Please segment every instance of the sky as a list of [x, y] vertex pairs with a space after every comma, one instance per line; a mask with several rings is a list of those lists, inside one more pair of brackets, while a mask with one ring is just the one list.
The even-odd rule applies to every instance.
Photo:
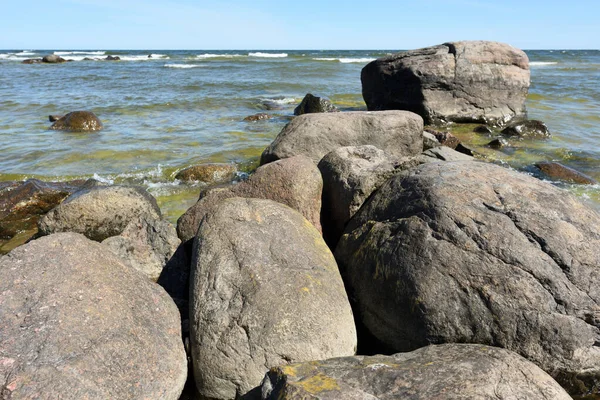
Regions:
[[193, 49], [201, 50], [258, 49], [367, 49], [405, 50], [460, 40], [490, 40], [504, 42], [523, 49], [600, 49], [600, 0], [493, 0], [385, 0], [381, 1], [297, 0], [208, 1], [196, 0], [4, 0], [0, 30], [0, 49], [26, 50], [109, 49]]

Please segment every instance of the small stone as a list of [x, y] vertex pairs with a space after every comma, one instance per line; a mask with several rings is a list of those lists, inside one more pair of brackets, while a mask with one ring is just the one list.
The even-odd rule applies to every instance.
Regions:
[[259, 113], [257, 114], [245, 117], [244, 120], [244, 121], [249, 122], [253, 122], [263, 120], [267, 120], [272, 118], [273, 117], [266, 113]]
[[230, 163], [208, 163], [192, 166], [184, 169], [178, 172], [175, 177], [176, 179], [184, 181], [198, 181], [211, 184], [231, 182], [235, 177], [237, 170], [237, 165]]
[[485, 125], [479, 125], [473, 129], [473, 132], [478, 133], [486, 134], [490, 134], [492, 133], [492, 129], [489, 126]]
[[504, 147], [508, 146], [508, 142], [506, 139], [502, 138], [496, 138], [488, 143], [487, 146], [493, 149], [500, 149]]
[[525, 120], [512, 123], [502, 130], [502, 134], [506, 136], [512, 136], [534, 138], [548, 138], [552, 136], [548, 128], [542, 121], [536, 120]]

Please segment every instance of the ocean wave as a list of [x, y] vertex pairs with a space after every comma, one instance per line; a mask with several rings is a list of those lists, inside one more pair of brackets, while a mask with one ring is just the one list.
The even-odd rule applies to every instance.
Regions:
[[150, 54], [151, 57], [148, 57], [148, 55], [118, 55], [122, 61], [141, 61], [145, 60], [162, 59], [170, 59], [170, 57], [164, 54]]
[[61, 56], [68, 55], [80, 54], [89, 55], [102, 55], [106, 54], [106, 51], [55, 51], [53, 54]]
[[530, 66], [540, 66], [555, 65], [559, 63], [555, 62], [538, 62], [534, 61], [529, 63]]
[[337, 58], [333, 57], [321, 57], [317, 58], [313, 58], [313, 60], [320, 61], [337, 61], [343, 63], [367, 63], [372, 61], [376, 59], [374, 58], [347, 58], [341, 57]]
[[248, 54], [249, 57], [253, 57], [270, 58], [283, 58], [288, 57], [288, 53], [270, 53], [256, 52], [252, 52]]
[[187, 69], [202, 67], [205, 67], [205, 65], [193, 64], [165, 64], [164, 67], [168, 68]]
[[261, 99], [261, 101], [279, 104], [289, 104], [298, 102], [299, 101], [295, 98], [291, 97], [284, 97], [280, 98], [277, 98], [273, 99], [269, 98]]
[[200, 54], [195, 57], [201, 59], [216, 58], [229, 58], [240, 57], [244, 57], [244, 55], [240, 54], [213, 54], [208, 53], [204, 54]]
[[18, 53], [15, 53], [15, 55], [20, 56], [31, 56], [37, 54], [35, 53], [30, 51], [24, 50]]

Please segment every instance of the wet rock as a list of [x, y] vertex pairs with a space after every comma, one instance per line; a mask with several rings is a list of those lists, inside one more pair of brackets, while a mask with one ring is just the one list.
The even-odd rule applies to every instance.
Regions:
[[426, 123], [445, 122], [474, 122], [503, 124], [512, 118], [526, 115], [525, 102], [530, 82], [529, 60], [525, 53], [506, 44], [483, 41], [460, 41], [399, 53], [373, 61], [363, 68], [361, 75], [363, 97], [369, 110], [386, 110], [395, 109], [413, 111], [422, 116]]
[[303, 99], [299, 105], [294, 109], [294, 115], [300, 115], [310, 113], [317, 113], [338, 112], [337, 108], [327, 99], [322, 97], [318, 97], [308, 93]]
[[329, 153], [319, 162], [318, 167], [323, 178], [323, 200], [321, 218], [324, 236], [330, 248], [334, 249], [337, 242], [343, 231], [346, 224], [362, 205], [369, 196], [395, 172], [395, 163], [381, 150], [369, 145], [339, 148]]
[[534, 120], [525, 120], [512, 123], [501, 131], [501, 133], [506, 136], [512, 136], [532, 138], [547, 138], [551, 137], [551, 133], [547, 127], [542, 121]]
[[541, 172], [550, 178], [577, 184], [598, 184], [598, 181], [576, 170], [556, 162], [537, 162], [535, 165]]
[[283, 109], [283, 105], [275, 101], [267, 100], [260, 102], [260, 108], [270, 111], [275, 110], [279, 110]]
[[575, 394], [597, 389], [600, 382], [600, 349], [596, 346], [600, 331], [600, 231], [600, 215], [567, 192], [527, 175], [492, 164], [477, 162], [446, 162], [425, 164], [388, 180], [363, 206], [350, 222], [336, 249], [335, 254], [349, 291], [356, 301], [361, 320], [375, 337], [396, 351], [409, 351], [429, 344], [444, 343], [478, 343], [502, 347], [518, 353], [542, 368]]
[[80, 233], [95, 241], [102, 241], [109, 237], [121, 234], [130, 222], [137, 220], [141, 216], [146, 216], [150, 218], [160, 219], [160, 210], [155, 199], [142, 187], [114, 185], [116, 186], [98, 186], [79, 190], [70, 196], [58, 206], [50, 211], [40, 220], [38, 227], [41, 234], [46, 235], [58, 232], [75, 232]]
[[59, 56], [52, 54], [51, 55], [47, 55], [42, 58], [42, 62], [45, 63], [61, 63], [66, 62], [66, 60]]
[[381, 112], [357, 112], [304, 114], [295, 118], [285, 126], [270, 146], [266, 148], [261, 157], [261, 165], [277, 160], [301, 154], [309, 156], [316, 165], [324, 155], [337, 148], [348, 146], [372, 145], [385, 150], [388, 155], [398, 157], [416, 155], [423, 150], [423, 122], [420, 116], [413, 113], [402, 111], [385, 111]]
[[177, 229], [179, 237], [184, 243], [193, 238], [204, 215], [215, 205], [227, 198], [236, 197], [269, 199], [285, 204], [298, 211], [314, 225], [321, 232], [320, 218], [322, 189], [323, 185], [321, 175], [318, 169], [310, 159], [304, 156], [296, 156], [259, 167], [253, 175], [246, 181], [226, 187], [210, 189], [202, 193], [198, 202], [184, 213], [177, 222]]
[[354, 354], [356, 347], [356, 333], [351, 310], [335, 260], [316, 229], [297, 212], [286, 206], [269, 200], [233, 198], [224, 201], [205, 216], [198, 231], [192, 267], [190, 309], [191, 321], [191, 341], [195, 380], [201, 396], [214, 399], [233, 399], [259, 385], [268, 369], [277, 365]]
[[115, 56], [109, 55], [103, 60], [112, 61], [119, 61], [121, 60], [119, 56]]
[[42, 59], [26, 59], [21, 62], [23, 64], [35, 64], [42, 63]]
[[430, 129], [427, 129], [426, 132], [433, 134], [439, 143], [444, 146], [454, 149], [461, 143], [459, 139], [450, 132], [442, 132]]
[[45, 182], [35, 179], [30, 179], [24, 182], [0, 182], [0, 254], [3, 254], [24, 243], [36, 234], [38, 220], [46, 213], [58, 205], [68, 196], [82, 187], [87, 181], [78, 180], [63, 182]]
[[51, 122], [55, 122], [59, 120], [65, 116], [62, 115], [49, 115], [49, 121]]
[[236, 164], [228, 163], [209, 163], [192, 166], [184, 169], [178, 172], [175, 177], [176, 179], [184, 181], [199, 181], [211, 184], [230, 182], [235, 178], [237, 172], [237, 168]]
[[379, 355], [368, 357], [364, 356], [346, 357], [288, 365], [271, 369], [264, 379], [261, 389], [264, 400], [298, 400], [302, 399], [323, 400], [345, 399], [350, 400], [376, 399], [383, 400], [408, 399], [418, 400], [441, 399], [512, 399], [519, 398], [535, 400], [559, 399], [566, 400], [572, 398], [548, 374], [518, 355], [503, 349], [479, 345], [447, 344], [427, 347], [408, 353], [401, 353], [390, 356]]
[[98, 131], [103, 129], [103, 124], [94, 113], [87, 111], [75, 111], [67, 114], [63, 117], [57, 120], [49, 129], [54, 130], [79, 131]]
[[124, 264], [104, 246], [75, 233], [60, 233], [33, 241], [0, 258], [0, 378], [2, 382], [2, 397], [8, 399], [58, 398], [63, 399], [178, 399], [187, 377], [187, 361], [181, 338], [179, 312], [164, 290]]
[[174, 226], [167, 221], [154, 218], [147, 215], [142, 215], [128, 223], [124, 230], [120, 235], [107, 238], [102, 243], [108, 247], [123, 260], [137, 270], [143, 273], [151, 280], [157, 281], [161, 274], [163, 269], [175, 253], [181, 242], [178, 237]]
[[503, 138], [496, 138], [488, 143], [487, 146], [494, 149], [500, 149], [505, 147], [509, 144], [507, 140]]
[[244, 121], [249, 122], [253, 122], [257, 121], [266, 120], [273, 118], [271, 115], [264, 113], [259, 113], [257, 114], [245, 117], [244, 120]]
[[491, 128], [489, 126], [485, 125], [479, 125], [473, 129], [473, 132], [477, 133], [486, 134], [492, 134], [493, 132]]

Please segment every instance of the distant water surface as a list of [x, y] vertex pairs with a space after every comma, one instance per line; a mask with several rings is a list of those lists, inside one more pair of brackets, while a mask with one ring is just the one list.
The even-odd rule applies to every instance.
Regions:
[[[91, 177], [112, 182], [144, 184], [158, 199], [164, 211], [173, 221], [196, 199], [200, 186], [182, 184], [174, 179], [174, 174], [183, 167], [204, 162], [236, 162], [246, 169], [256, 164], [257, 157], [289, 120], [294, 108], [306, 93], [328, 96], [342, 110], [366, 109], [361, 94], [360, 71], [369, 61], [395, 52], [390, 50], [372, 51], [165, 51], [76, 51], [58, 50], [53, 53], [75, 61], [56, 65], [41, 64], [21, 65], [23, 59], [40, 57], [53, 52], [32, 50], [0, 50], [0, 181], [35, 177], [44, 180], [62, 180]], [[483, 147], [491, 138], [457, 130], [457, 134], [488, 159], [526, 170], [534, 161], [557, 160], [600, 180], [600, 51], [556, 51], [528, 51], [531, 63], [532, 84], [527, 105], [530, 117], [545, 121], [553, 133], [551, 140], [519, 142], [509, 150], [495, 151]], [[48, 114], [65, 114], [77, 110], [90, 110], [97, 114], [106, 127], [103, 131], [86, 134], [49, 131]], [[600, 201], [600, 188], [574, 185], [567, 188], [598, 205]], [[243, 118], [259, 112], [273, 114], [273, 119], [248, 123]], [[118, 55], [122, 61], [103, 61], [107, 55]]]

